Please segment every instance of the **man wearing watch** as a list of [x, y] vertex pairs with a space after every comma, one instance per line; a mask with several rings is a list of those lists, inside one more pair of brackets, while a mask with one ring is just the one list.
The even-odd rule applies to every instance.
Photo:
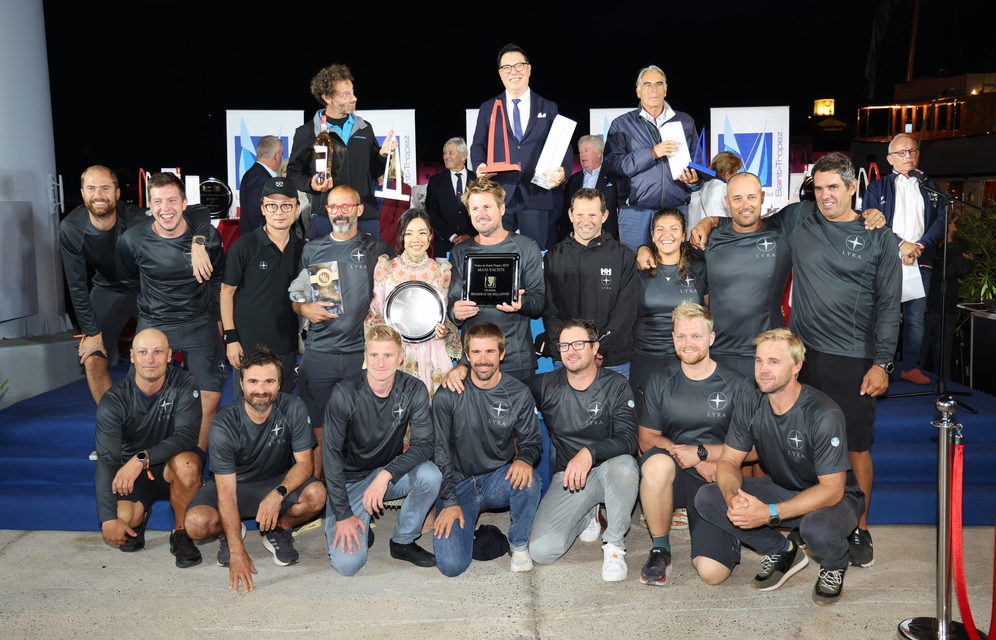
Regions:
[[[808, 564], [807, 554], [773, 527], [797, 528], [820, 567], [811, 598], [818, 605], [830, 605], [841, 599], [844, 575], [850, 561], [849, 537], [866, 502], [850, 466], [844, 414], [829, 396], [797, 380], [807, 352], [800, 339], [787, 329], [773, 329], [756, 336], [755, 378], [762, 395], [759, 402], [745, 403], [734, 410], [716, 471], [716, 482], [702, 487], [694, 498], [695, 507], [703, 518], [763, 555], [761, 567], [751, 586], [760, 591], [773, 591]], [[739, 468], [751, 450], [756, 450], [760, 464], [771, 475], [744, 478]]]
[[184, 518], [187, 505], [201, 485], [202, 461], [195, 448], [201, 416], [201, 409], [196, 382], [192, 374], [182, 369], [169, 366], [172, 355], [166, 335], [155, 329], [147, 329], [135, 335], [130, 352], [135, 373], [120, 380], [103, 395], [97, 409], [96, 434], [97, 461], [95, 479], [98, 513], [104, 540], [125, 552], [135, 552], [145, 547], [145, 527], [154, 501], [169, 499], [173, 510], [175, 529], [170, 536], [170, 552], [176, 557], [176, 567], [185, 568], [201, 563], [201, 555], [184, 530]]
[[711, 312], [699, 304], [685, 301], [673, 310], [673, 339], [680, 366], [653, 374], [645, 384], [638, 416], [638, 434], [641, 457], [640, 499], [653, 545], [640, 577], [642, 584], [665, 585], [672, 568], [669, 533], [674, 508], [687, 508], [690, 535], [692, 564], [701, 579], [708, 584], [717, 584], [726, 579], [739, 560], [739, 544], [731, 534], [702, 519], [692, 503], [699, 488], [715, 480], [716, 465], [733, 411], [743, 404], [756, 402], [757, 394], [749, 380], [739, 373], [715, 362], [708, 353], [715, 336]]
[[256, 570], [243, 542], [245, 531], [242, 521], [250, 518], [257, 521], [265, 548], [271, 553], [275, 564], [285, 566], [298, 562], [299, 554], [293, 547], [292, 527], [312, 519], [324, 509], [326, 495], [323, 484], [312, 476], [312, 450], [314, 442], [307, 411], [302, 400], [279, 391], [282, 375], [280, 358], [268, 348], [259, 345], [244, 352], [240, 372], [244, 400], [230, 405], [218, 415], [212, 426], [210, 440], [211, 468], [215, 476], [201, 488], [188, 507], [186, 525], [191, 537], [199, 541], [219, 535], [218, 565], [229, 567], [229, 587], [236, 592], [243, 586], [251, 592]]
[[[289, 394], [294, 387], [299, 343], [298, 319], [287, 294], [288, 287], [299, 272], [303, 243], [292, 230], [299, 212], [297, 192], [288, 178], [274, 177], [267, 180], [262, 189], [261, 202], [257, 204], [266, 223], [237, 239], [228, 250], [220, 296], [220, 308], [228, 361], [235, 369], [239, 369], [243, 351], [258, 344], [265, 345], [278, 354], [282, 363], [283, 377], [280, 390]], [[235, 383], [235, 399], [241, 396], [241, 385]]]

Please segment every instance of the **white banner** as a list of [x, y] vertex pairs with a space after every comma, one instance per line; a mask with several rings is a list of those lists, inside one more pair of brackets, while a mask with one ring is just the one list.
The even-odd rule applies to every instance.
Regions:
[[710, 139], [711, 158], [721, 151], [733, 151], [743, 160], [745, 170], [759, 176], [765, 195], [765, 216], [785, 206], [790, 200], [789, 131], [789, 106], [774, 106], [770, 107], [711, 108]]
[[238, 204], [241, 177], [256, 161], [256, 146], [260, 138], [267, 135], [273, 135], [279, 138], [283, 144], [282, 159], [287, 159], [290, 153], [294, 130], [303, 123], [304, 112], [300, 110], [226, 110], [227, 182], [234, 193], [231, 216]]
[[377, 137], [378, 145], [382, 144], [388, 132], [392, 130], [398, 141], [397, 157], [404, 176], [404, 182], [410, 186], [414, 186], [417, 182], [416, 161], [415, 109], [386, 109], [384, 110], [363, 110], [357, 112], [362, 118], [370, 123]]

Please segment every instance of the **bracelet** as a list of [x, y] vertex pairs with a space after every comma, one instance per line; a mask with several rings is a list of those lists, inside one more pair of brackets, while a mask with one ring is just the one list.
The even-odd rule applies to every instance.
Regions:
[[225, 344], [231, 344], [236, 342], [240, 342], [239, 333], [234, 329], [229, 330], [225, 330], [223, 334]]

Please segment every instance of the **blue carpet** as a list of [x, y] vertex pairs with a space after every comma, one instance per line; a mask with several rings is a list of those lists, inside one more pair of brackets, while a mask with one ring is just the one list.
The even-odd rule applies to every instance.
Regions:
[[[94, 464], [86, 456], [93, 448], [95, 408], [83, 379], [55, 390], [15, 404], [0, 413], [0, 529], [98, 530], [93, 483]], [[887, 399], [879, 402], [873, 455], [876, 475], [870, 518], [873, 524], [933, 524], [936, 518], [936, 429], [929, 424], [936, 416], [933, 397]], [[976, 392], [964, 399], [981, 412], [977, 417], [962, 409], [955, 416], [964, 426], [966, 453], [964, 514], [966, 524], [992, 526], [996, 512], [996, 398]], [[172, 515], [168, 503], [157, 503], [149, 525], [154, 529], [169, 529], [172, 525]], [[920, 391], [925, 389], [900, 380], [890, 385], [890, 392]], [[117, 380], [127, 372], [127, 365], [120, 365], [111, 372]], [[227, 383], [222, 402], [223, 406], [231, 402], [231, 386]], [[544, 484], [548, 483], [549, 471], [544, 469]], [[543, 362], [540, 369], [549, 369], [549, 362]], [[953, 384], [952, 390], [965, 390]]]

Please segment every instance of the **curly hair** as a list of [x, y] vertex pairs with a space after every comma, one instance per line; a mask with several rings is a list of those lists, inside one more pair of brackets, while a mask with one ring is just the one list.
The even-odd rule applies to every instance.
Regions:
[[350, 70], [346, 65], [338, 64], [333, 64], [322, 69], [312, 78], [310, 86], [311, 93], [321, 106], [325, 106], [326, 102], [323, 96], [333, 96], [336, 84], [345, 81], [354, 82], [354, 78], [351, 74]]

